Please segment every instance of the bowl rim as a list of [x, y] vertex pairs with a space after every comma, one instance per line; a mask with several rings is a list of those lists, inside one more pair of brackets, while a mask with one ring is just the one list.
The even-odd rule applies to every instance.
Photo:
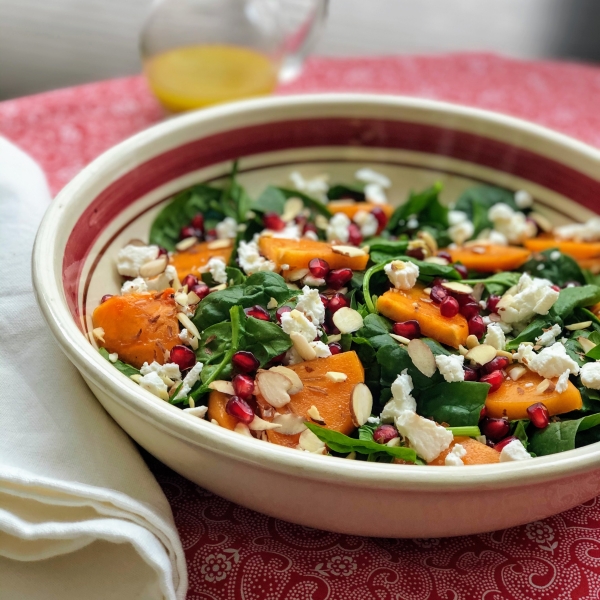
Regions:
[[445, 467], [395, 465], [346, 460], [333, 460], [329, 457], [303, 453], [243, 436], [189, 415], [149, 394], [115, 369], [95, 350], [77, 326], [69, 312], [61, 285], [62, 273], [56, 273], [52, 252], [62, 220], [72, 205], [87, 204], [80, 190], [102, 177], [103, 172], [117, 167], [142, 148], [149, 148], [164, 136], [225, 117], [267, 111], [273, 108], [295, 108], [305, 106], [369, 105], [374, 111], [379, 106], [421, 110], [449, 118], [466, 118], [483, 125], [495, 125], [567, 148], [597, 163], [600, 173], [600, 150], [570, 137], [539, 125], [500, 113], [444, 102], [408, 97], [377, 94], [327, 93], [268, 97], [240, 101], [184, 114], [156, 124], [109, 149], [89, 164], [61, 190], [46, 211], [36, 237], [32, 259], [34, 291], [42, 313], [60, 347], [85, 378], [101, 389], [124, 408], [156, 427], [195, 446], [266, 469], [314, 480], [326, 480], [344, 486], [366, 485], [380, 489], [465, 491], [470, 489], [516, 487], [569, 477], [600, 467], [600, 443], [562, 453], [514, 463], [470, 466], [466, 469], [449, 469]]

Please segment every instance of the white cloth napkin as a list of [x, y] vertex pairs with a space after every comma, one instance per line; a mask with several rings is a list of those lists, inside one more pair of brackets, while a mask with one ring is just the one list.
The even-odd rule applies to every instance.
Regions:
[[187, 575], [184, 556], [167, 499], [129, 438], [104, 411], [77, 372], [56, 345], [39, 312], [32, 292], [30, 259], [35, 233], [50, 197], [43, 173], [28, 156], [0, 137], [0, 597], [4, 600], [134, 600], [184, 599], [187, 588]]

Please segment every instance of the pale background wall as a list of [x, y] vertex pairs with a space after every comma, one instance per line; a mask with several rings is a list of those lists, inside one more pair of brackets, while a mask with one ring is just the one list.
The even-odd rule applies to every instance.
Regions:
[[[525, 58], [552, 57], [600, 61], [600, 0], [331, 0], [329, 20], [314, 53], [337, 56], [366, 54], [415, 53], [474, 50], [497, 52]], [[0, 99], [18, 96], [63, 86], [139, 72], [137, 37], [152, 0], [0, 0]]]

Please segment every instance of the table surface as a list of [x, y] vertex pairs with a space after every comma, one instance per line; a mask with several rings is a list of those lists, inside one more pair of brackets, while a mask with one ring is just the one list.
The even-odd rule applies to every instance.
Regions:
[[[186, 554], [190, 584], [188, 600], [327, 600], [331, 599], [358, 600], [507, 600], [597, 598], [600, 588], [600, 498], [545, 520], [499, 532], [458, 538], [401, 540], [361, 538], [319, 531], [276, 520], [241, 507], [205, 491], [149, 457], [148, 462], [169, 499]], [[495, 110], [535, 121], [600, 147], [600, 69], [564, 63], [521, 62], [489, 55], [452, 55], [448, 56], [337, 60], [312, 58], [301, 78], [281, 89], [280, 93], [331, 91], [373, 91], [434, 98]], [[32, 155], [45, 169], [52, 191], [56, 192], [79, 170], [107, 148], [163, 118], [163, 112], [148, 91], [143, 80], [137, 77], [98, 83], [0, 103], [0, 132]]]

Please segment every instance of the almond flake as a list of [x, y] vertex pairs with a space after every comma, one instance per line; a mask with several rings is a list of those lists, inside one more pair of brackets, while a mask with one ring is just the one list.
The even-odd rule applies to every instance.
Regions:
[[293, 386], [289, 388], [288, 393], [289, 395], [293, 395], [299, 392], [304, 388], [304, 384], [298, 375], [293, 369], [283, 366], [274, 366], [269, 369], [270, 372], [278, 373], [289, 379], [292, 385]]
[[127, 242], [126, 246], [129, 246], [144, 247], [148, 245], [143, 241], [139, 239], [135, 238]]
[[93, 337], [98, 341], [102, 342], [100, 343], [105, 343], [104, 336], [105, 334], [105, 330], [101, 327], [97, 327], [92, 330]]
[[353, 258], [355, 257], [366, 256], [367, 254], [363, 249], [353, 246], [337, 245], [332, 246], [332, 250], [334, 253]]
[[154, 277], [164, 272], [168, 264], [168, 260], [166, 255], [162, 255], [156, 259], [149, 261], [145, 263], [140, 267], [139, 272], [140, 277], [147, 278]]
[[459, 345], [459, 346], [458, 350], [460, 355], [464, 356], [468, 353], [468, 349], [462, 345]]
[[596, 343], [595, 345], [591, 340], [582, 336], [578, 336], [577, 340], [581, 346], [584, 352], [587, 353], [591, 350], [596, 347]]
[[467, 337], [466, 342], [466, 346], [469, 350], [479, 345], [479, 341], [477, 337], [472, 334]]
[[[238, 422], [235, 427], [233, 431], [239, 434], [244, 435], [248, 437], [253, 437], [248, 426], [244, 423]], [[216, 421], [214, 423], [218, 424]]]
[[310, 429], [307, 429], [301, 433], [299, 439], [299, 448], [306, 451], [316, 453], [322, 453], [325, 449], [325, 443], [320, 440]]
[[316, 358], [316, 351], [309, 343], [303, 335], [297, 332], [293, 332], [290, 334], [290, 338], [295, 349], [303, 360], [307, 361], [312, 360]]
[[175, 245], [176, 250], [182, 252], [188, 250], [198, 242], [198, 240], [195, 236], [191, 236], [182, 240]]
[[328, 343], [332, 343], [339, 342], [341, 339], [341, 334], [334, 334], [328, 336], [327, 341]]
[[285, 202], [282, 216], [281, 217], [283, 221], [287, 223], [291, 221], [297, 216], [301, 213], [304, 208], [304, 202], [299, 198], [295, 197], [291, 197]]
[[220, 239], [209, 242], [207, 245], [207, 249], [212, 250], [223, 249], [231, 247], [233, 242], [229, 239]]
[[194, 407], [183, 409], [183, 412], [197, 418], [204, 418], [207, 412], [208, 408], [207, 406], [200, 406], [198, 407]]
[[465, 357], [465, 358], [474, 362], [479, 365], [485, 365], [496, 357], [497, 350], [493, 346], [486, 344], [481, 344], [469, 350]]
[[299, 268], [287, 271], [284, 276], [287, 281], [293, 282], [298, 281], [302, 279], [310, 273], [309, 269], [305, 268]]
[[325, 425], [325, 422], [323, 418], [320, 414], [317, 407], [315, 405], [311, 405], [311, 406], [307, 411], [308, 416], [314, 421], [320, 424]]
[[550, 380], [549, 379], [545, 379], [537, 385], [536, 390], [537, 394], [542, 394], [546, 392], [553, 392], [555, 388], [555, 384]]
[[194, 337], [199, 338], [201, 337], [199, 332], [197, 328], [188, 316], [183, 313], [177, 313], [177, 317], [179, 321]]
[[186, 307], [187, 307], [189, 303], [188, 298], [188, 294], [187, 294], [183, 292], [178, 292], [174, 294], [174, 298], [175, 302], [181, 306]]
[[210, 288], [209, 287], [210, 292], [222, 291], [223, 290], [227, 288], [227, 284], [225, 283], [223, 283]]
[[348, 378], [347, 374], [341, 372], [329, 371], [325, 373], [326, 378], [335, 383], [345, 382]]
[[404, 337], [397, 334], [389, 333], [388, 335], [393, 339], [398, 342], [405, 345], [409, 343], [410, 339]]
[[510, 352], [503, 350], [497, 350], [496, 352], [496, 356], [499, 357], [504, 357], [508, 359], [511, 363], [513, 360], [513, 354]]
[[291, 413], [283, 414], [277, 413], [273, 418], [273, 424], [278, 425], [279, 426], [278, 433], [285, 435], [293, 435], [301, 433], [307, 429], [302, 416]]
[[441, 284], [443, 288], [451, 291], [461, 295], [465, 295], [472, 294], [473, 290], [471, 286], [458, 282], [454, 281], [444, 282]]
[[226, 394], [231, 395], [235, 395], [235, 391], [231, 382], [226, 380], [215, 380], [208, 385], [209, 389], [217, 391]]
[[335, 312], [332, 318], [334, 324], [341, 333], [352, 333], [362, 328], [363, 326], [363, 318], [357, 311], [349, 307], [343, 307]]
[[278, 301], [274, 298], [272, 296], [267, 304], [267, 309], [271, 310], [272, 309], [276, 308], [278, 305]]
[[142, 379], [142, 375], [140, 374], [134, 374], [130, 376], [130, 379], [136, 383], [140, 383], [138, 382]]
[[514, 381], [516, 381], [520, 379], [528, 370], [527, 368], [521, 365], [516, 365], [509, 370], [508, 371], [508, 376]]
[[344, 459], [352, 460], [355, 460], [356, 458], [356, 453], [354, 450], [344, 457]]
[[319, 229], [323, 230], [327, 229], [327, 228], [329, 224], [329, 220], [324, 215], [320, 214], [318, 214], [315, 218], [314, 222], [316, 227]]
[[436, 363], [433, 353], [427, 344], [420, 339], [414, 339], [409, 341], [407, 347], [407, 351], [414, 365], [421, 373], [427, 377], [432, 377], [436, 370]]
[[449, 263], [445, 258], [436, 256], [425, 257], [424, 262], [425, 262], [438, 265], [447, 266]]
[[438, 250], [438, 246], [437, 242], [433, 236], [427, 231], [422, 230], [418, 232], [417, 237], [423, 241], [426, 245], [430, 253], [433, 255], [437, 254]]
[[350, 410], [353, 423], [356, 427], [360, 427], [366, 423], [371, 414], [373, 403], [373, 399], [370, 389], [363, 383], [357, 383], [352, 392], [350, 406]]
[[580, 322], [565, 326], [566, 330], [574, 331], [588, 328], [592, 323], [592, 321], [582, 321], [584, 322]]
[[280, 373], [269, 371], [259, 371], [256, 378], [256, 384], [261, 395], [267, 403], [276, 408], [280, 408], [288, 404], [291, 400], [288, 392], [293, 386], [292, 382], [285, 376]]
[[432, 289], [431, 287], [428, 287], [423, 289], [423, 293], [428, 296], [430, 296]]
[[188, 305], [194, 305], [199, 303], [201, 299], [199, 297], [195, 292], [191, 291], [187, 294], [187, 301]]
[[539, 213], [535, 212], [531, 212], [528, 216], [528, 218], [532, 219], [540, 229], [544, 232], [550, 232], [553, 230], [553, 226], [550, 220], [545, 216]]
[[392, 438], [388, 443], [387, 441], [386, 446], [391, 447], [396, 447], [400, 445], [400, 437], [394, 437], [396, 438]]
[[255, 415], [254, 418], [248, 425], [249, 430], [254, 431], [264, 431], [276, 429], [281, 429], [282, 425], [264, 420], [259, 417]]

